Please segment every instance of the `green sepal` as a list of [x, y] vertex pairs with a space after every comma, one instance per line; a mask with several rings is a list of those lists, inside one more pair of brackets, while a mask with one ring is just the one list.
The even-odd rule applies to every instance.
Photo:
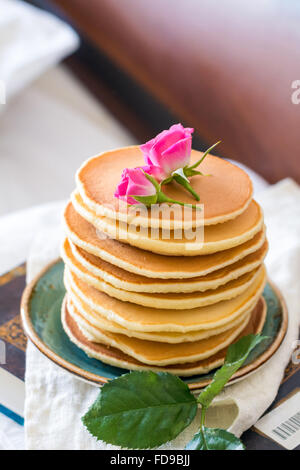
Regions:
[[172, 173], [172, 174], [173, 177], [177, 176], [177, 175], [182, 178], [188, 183], [189, 183], [189, 181], [186, 174], [185, 173], [184, 168], [180, 168], [176, 170]]
[[198, 206], [194, 204], [185, 203], [175, 200], [172, 199], [168, 197], [161, 191], [159, 191], [157, 195], [158, 197], [157, 202], [159, 203], [163, 203], [178, 204], [182, 206], [188, 207], [192, 209], [198, 210], [202, 210], [202, 209], [201, 205]]
[[191, 177], [197, 175], [205, 176], [202, 172], [197, 170], [191, 169], [189, 167], [185, 167], [183, 170], [185, 175], [188, 177]]
[[211, 176], [211, 174], [205, 174], [200, 171], [188, 168], [187, 168], [183, 170], [185, 171], [183, 172], [187, 175], [185, 176], [191, 177], [196, 175], [205, 176]]
[[176, 173], [173, 177], [176, 182], [181, 185], [188, 191], [192, 194], [194, 198], [198, 201], [200, 200], [200, 198], [199, 196], [189, 183], [189, 180], [185, 177], [181, 176], [180, 174]]
[[169, 183], [173, 180], [173, 176], [170, 176], [161, 182], [161, 186]]
[[157, 202], [157, 194], [150, 196], [142, 196], [130, 195], [130, 197], [134, 198], [134, 199], [143, 204], [147, 206], [151, 206], [152, 204], [156, 204]]
[[195, 168], [201, 164], [205, 158], [211, 151], [214, 148], [222, 141], [219, 141], [214, 144], [208, 149], [204, 152], [203, 156], [194, 164], [188, 167], [190, 170]]
[[143, 170], [142, 170], [146, 178], [152, 183], [156, 190], [157, 191], [159, 191], [161, 186], [154, 177], [150, 175]]

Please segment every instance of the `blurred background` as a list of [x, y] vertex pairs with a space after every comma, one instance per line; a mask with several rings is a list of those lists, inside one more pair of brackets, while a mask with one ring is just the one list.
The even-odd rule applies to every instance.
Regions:
[[177, 121], [195, 128], [194, 148], [203, 149], [221, 139], [217, 154], [245, 164], [271, 183], [290, 175], [300, 183], [300, 2], [296, 0], [141, 0], [41, 0], [26, 2], [15, 0], [0, 0], [0, 215], [34, 205], [67, 197], [74, 185], [74, 173], [84, 159], [110, 148], [144, 142]]

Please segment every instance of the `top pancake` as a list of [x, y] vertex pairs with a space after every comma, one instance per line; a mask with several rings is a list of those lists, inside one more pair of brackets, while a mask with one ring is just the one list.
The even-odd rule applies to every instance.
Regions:
[[[97, 215], [103, 216], [127, 222], [130, 211], [130, 206], [114, 197], [115, 190], [119, 182], [124, 168], [132, 168], [144, 165], [142, 153], [137, 145], [109, 151], [91, 158], [84, 163], [78, 171], [76, 176], [77, 188], [86, 206]], [[191, 185], [201, 198], [198, 204], [204, 204], [204, 224], [207, 225], [225, 222], [236, 217], [246, 209], [251, 200], [253, 190], [250, 178], [242, 169], [220, 158], [208, 155], [201, 164], [200, 171], [209, 176], [193, 176], [190, 180]], [[197, 216], [197, 211], [193, 209], [192, 214], [187, 214], [186, 220], [182, 220], [184, 214], [181, 210], [176, 213], [158, 214], [151, 217], [149, 208], [146, 214], [137, 215], [129, 221], [135, 225], [156, 227], [187, 228], [202, 224], [202, 219]], [[164, 193], [172, 199], [191, 204], [197, 203], [192, 195], [175, 182], [163, 186]], [[191, 163], [195, 162], [201, 158], [202, 152], [192, 150]]]

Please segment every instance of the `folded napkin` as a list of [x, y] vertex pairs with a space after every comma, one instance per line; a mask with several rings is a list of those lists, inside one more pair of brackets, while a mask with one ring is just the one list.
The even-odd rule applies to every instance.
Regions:
[[[294, 341], [298, 338], [300, 302], [299, 280], [300, 276], [300, 187], [289, 178], [256, 195], [264, 210], [270, 248], [266, 263], [270, 277], [280, 288], [285, 298], [289, 312], [289, 326], [285, 340], [274, 356], [259, 370], [245, 380], [226, 388], [209, 412], [207, 418], [207, 425], [227, 428], [238, 436], [255, 423], [272, 402], [275, 397], [286, 366], [291, 355]], [[98, 442], [89, 434], [83, 426], [80, 419], [98, 395], [97, 387], [84, 383], [50, 362], [30, 342], [27, 351], [25, 419], [26, 444], [28, 449], [116, 449], [117, 447]], [[47, 219], [48, 229], [40, 232], [32, 248], [28, 261], [28, 281], [49, 261], [57, 256], [60, 236], [57, 214], [52, 220]], [[161, 447], [161, 449], [182, 449], [199, 427], [197, 420], [173, 441]]]
[[78, 36], [72, 28], [51, 14], [48, 13], [26, 3], [18, 0], [0, 0], [0, 80], [6, 91], [7, 98], [19, 91], [27, 85], [34, 79], [51, 66], [59, 62], [77, 48], [79, 43]]

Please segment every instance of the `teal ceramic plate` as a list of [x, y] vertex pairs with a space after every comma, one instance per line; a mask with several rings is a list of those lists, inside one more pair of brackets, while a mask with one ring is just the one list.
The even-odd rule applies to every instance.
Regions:
[[[105, 364], [98, 360], [88, 357], [84, 352], [71, 342], [63, 329], [60, 316], [62, 303], [65, 292], [63, 281], [63, 273], [64, 265], [61, 260], [57, 260], [40, 273], [38, 277], [31, 282], [25, 290], [22, 298], [21, 311], [22, 319], [25, 332], [38, 349], [54, 362], [78, 377], [95, 385], [100, 385], [125, 373], [126, 370]], [[288, 320], [287, 310], [281, 295], [275, 286], [269, 282], [266, 287], [263, 294], [267, 305], [267, 314], [263, 332], [269, 339], [258, 345], [248, 358], [245, 364], [233, 377], [231, 382], [244, 378], [259, 368], [273, 355], [280, 345], [286, 332]], [[210, 383], [214, 370], [206, 374], [183, 378], [191, 389], [200, 389]]]

